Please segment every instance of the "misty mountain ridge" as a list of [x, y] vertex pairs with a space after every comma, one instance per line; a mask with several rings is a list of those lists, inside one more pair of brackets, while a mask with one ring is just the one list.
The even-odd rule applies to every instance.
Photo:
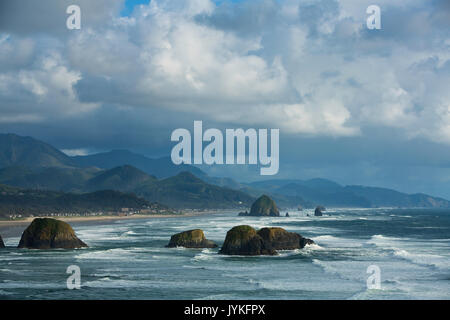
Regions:
[[206, 173], [193, 166], [184, 164], [178, 165], [173, 164], [170, 157], [154, 158], [149, 158], [143, 155], [126, 150], [112, 150], [112, 151], [83, 156], [75, 156], [70, 159], [79, 167], [96, 167], [104, 169], [110, 169], [125, 165], [129, 165], [137, 168], [149, 174], [159, 178], [164, 178], [172, 176], [184, 171], [188, 171], [200, 177], [206, 176]]
[[75, 166], [75, 164], [71, 158], [59, 150], [48, 144], [30, 137], [24, 137], [9, 133], [10, 134], [0, 134], [0, 167], [16, 166], [35, 167], [68, 167]]
[[319, 205], [334, 207], [450, 207], [450, 202], [444, 199], [422, 194], [410, 195], [389, 189], [359, 186], [343, 186], [333, 181], [319, 178], [307, 180], [293, 179], [278, 179], [266, 180], [249, 183], [241, 183], [229, 178], [211, 177], [198, 168], [190, 165], [174, 165], [168, 157], [154, 159], [126, 150], [117, 150], [84, 156], [70, 157], [50, 145], [30, 137], [23, 137], [13, 134], [0, 134], [0, 183], [23, 188], [82, 193], [108, 189], [134, 193], [150, 201], [158, 201], [170, 206], [192, 208], [224, 208], [244, 206], [262, 194], [267, 192], [281, 207], [312, 207]]
[[407, 194], [387, 188], [360, 186], [355, 185], [351, 186], [343, 186], [333, 181], [319, 178], [307, 180], [267, 180], [250, 183], [248, 185], [253, 188], [272, 193], [291, 197], [300, 196], [307, 202], [317, 205], [322, 205], [332, 207], [361, 207], [365, 208], [376, 207], [422, 207], [445, 208], [450, 207], [450, 203], [448, 200], [441, 198], [419, 193], [415, 194]]

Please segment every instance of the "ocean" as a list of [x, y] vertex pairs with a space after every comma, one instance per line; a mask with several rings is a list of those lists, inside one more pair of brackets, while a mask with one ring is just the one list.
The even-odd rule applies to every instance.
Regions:
[[[89, 248], [73, 250], [38, 250], [16, 249], [20, 237], [11, 237], [3, 239], [8, 248], [0, 250], [0, 299], [265, 299], [450, 299], [450, 210], [418, 209], [328, 209], [324, 217], [313, 217], [313, 210], [288, 210], [290, 217], [237, 217], [237, 211], [191, 217], [120, 220], [102, 225], [88, 225], [72, 224], [79, 238], [88, 244]], [[172, 234], [196, 228], [203, 229], [207, 238], [222, 244], [229, 229], [243, 223], [254, 227], [277, 226], [312, 239], [317, 243], [300, 250], [281, 251], [277, 256], [246, 257], [218, 255], [218, 249], [165, 248]], [[81, 273], [81, 289], [68, 290], [66, 281], [70, 275], [65, 272], [70, 265], [79, 266]], [[378, 266], [380, 273], [380, 289], [367, 288], [368, 266]]]

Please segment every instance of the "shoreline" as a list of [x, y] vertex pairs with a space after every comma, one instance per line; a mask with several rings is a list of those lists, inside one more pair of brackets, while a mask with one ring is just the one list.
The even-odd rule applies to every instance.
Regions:
[[191, 212], [182, 214], [169, 214], [165, 215], [161, 214], [149, 215], [142, 215], [138, 214], [129, 216], [99, 216], [85, 217], [81, 216], [69, 217], [49, 216], [29, 217], [19, 220], [6, 220], [0, 221], [0, 234], [3, 239], [13, 237], [20, 236], [27, 226], [36, 218], [52, 218], [69, 223], [71, 226], [76, 225], [98, 224], [100, 225], [113, 223], [114, 221], [127, 220], [169, 218], [179, 218], [200, 216], [220, 213], [221, 211], [208, 210], [208, 211]]

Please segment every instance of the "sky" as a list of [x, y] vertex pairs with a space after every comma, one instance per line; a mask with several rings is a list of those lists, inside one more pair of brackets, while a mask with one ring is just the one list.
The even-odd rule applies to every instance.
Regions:
[[[359, 184], [388, 187], [409, 193], [424, 192], [450, 199], [450, 2], [443, 0], [242, 0], [238, 1], [184, 0], [169, 1], [79, 0], [3, 0], [0, 4], [0, 132], [34, 136], [72, 154], [84, 154], [115, 149], [127, 149], [153, 157], [168, 156], [174, 144], [170, 140], [171, 132], [178, 127], [193, 130], [193, 120], [202, 120], [205, 128], [280, 128], [280, 170], [276, 178], [328, 178], [343, 184]], [[252, 181], [264, 178], [254, 166], [214, 166], [203, 168], [212, 175], [232, 177], [240, 181]], [[81, 30], [66, 29], [66, 7], [75, 3], [81, 7]], [[367, 7], [374, 4], [381, 8], [381, 30], [369, 30], [366, 25]]]

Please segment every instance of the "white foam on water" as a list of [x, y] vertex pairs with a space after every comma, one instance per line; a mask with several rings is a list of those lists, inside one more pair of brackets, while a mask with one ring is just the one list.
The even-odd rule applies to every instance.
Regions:
[[300, 253], [311, 253], [317, 251], [322, 251], [327, 249], [323, 247], [316, 243], [312, 243], [314, 244], [306, 244], [304, 248], [300, 250]]
[[8, 238], [3, 238], [5, 246], [10, 247], [17, 247], [20, 241], [20, 237], [12, 237]]
[[209, 295], [201, 298], [195, 299], [193, 300], [231, 300], [235, 299], [239, 297], [240, 296], [236, 294], [232, 294], [226, 293], [228, 294], [221, 294]]
[[419, 265], [434, 267], [443, 270], [450, 270], [450, 244], [444, 239], [444, 241], [434, 239], [432, 246], [429, 240], [421, 240], [408, 238], [388, 237], [381, 235], [374, 235], [367, 243], [375, 244], [377, 247], [389, 250], [391, 251], [394, 257], [406, 260]]
[[200, 253], [197, 254], [191, 259], [199, 261], [202, 260], [210, 260], [216, 258], [217, 258], [218, 253], [208, 248], [203, 248]]
[[102, 251], [93, 251], [80, 254], [74, 257], [77, 259], [81, 259], [106, 260], [129, 260], [131, 255], [132, 257], [134, 254], [128, 250], [118, 248], [116, 249], [110, 249]]
[[288, 293], [295, 291], [303, 292], [303, 295], [309, 293], [332, 292], [341, 296], [342, 297], [347, 297], [349, 292], [353, 292], [356, 290], [360, 289], [361, 285], [357, 282], [345, 280], [330, 276], [321, 274], [313, 271], [308, 268], [297, 274], [292, 274], [288, 277], [266, 277], [257, 279], [253, 278], [248, 279], [248, 284], [256, 289], [261, 289], [270, 290], [278, 292], [287, 292], [288, 297], [294, 293]]
[[362, 247], [364, 243], [363, 241], [357, 239], [338, 237], [331, 235], [321, 235], [323, 236], [318, 236], [311, 238], [314, 242], [322, 246], [322, 247], [325, 246], [333, 248], [353, 248]]
[[0, 296], [9, 296], [14, 294], [13, 292], [9, 292], [4, 290], [0, 290]]
[[217, 257], [217, 253], [213, 254], [209, 253], [201, 253], [196, 255], [191, 259], [194, 261], [208, 261], [215, 260], [219, 257]]
[[12, 269], [2, 268], [1, 270], [0, 268], [0, 273], [5, 272], [3, 273], [8, 273], [17, 275], [30, 274], [28, 273], [33, 272], [32, 270], [28, 270], [20, 269], [20, 270], [16, 268]]
[[410, 261], [417, 264], [435, 267], [444, 270], [450, 270], [450, 259], [444, 256], [433, 254], [421, 254], [419, 253], [415, 254], [411, 253], [406, 250], [393, 248], [394, 256], [402, 258]]
[[132, 235], [137, 235], [137, 233], [133, 231], [129, 230], [131, 231], [127, 231], [121, 234], [121, 237], [126, 237]]
[[22, 282], [24, 281], [2, 281], [4, 282], [0, 282], [0, 289], [57, 289], [66, 288], [66, 283], [63, 281], [60, 283], [44, 281], [43, 282], [31, 281]]

